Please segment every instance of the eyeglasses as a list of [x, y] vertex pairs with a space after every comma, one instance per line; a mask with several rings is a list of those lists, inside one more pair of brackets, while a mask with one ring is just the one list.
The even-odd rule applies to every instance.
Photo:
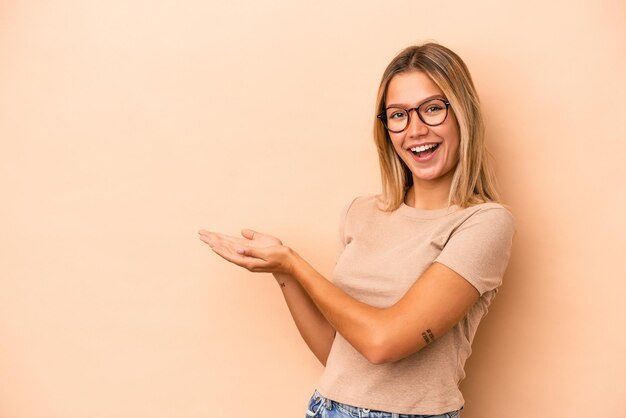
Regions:
[[425, 124], [429, 126], [437, 126], [442, 124], [445, 120], [447, 116], [450, 103], [443, 99], [432, 99], [420, 104], [417, 108], [406, 109], [398, 107], [390, 107], [377, 116], [381, 121], [387, 130], [393, 133], [399, 133], [403, 131], [409, 126], [410, 120], [410, 114], [412, 110], [415, 110], [420, 120]]

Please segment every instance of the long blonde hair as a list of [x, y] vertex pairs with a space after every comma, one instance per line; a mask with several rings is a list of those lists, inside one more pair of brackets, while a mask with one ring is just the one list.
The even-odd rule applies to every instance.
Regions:
[[[484, 133], [484, 125], [478, 96], [467, 67], [458, 55], [449, 49], [436, 43], [426, 43], [419, 46], [411, 46], [400, 52], [390, 63], [383, 74], [378, 93], [376, 105], [376, 114], [384, 113], [386, 105], [386, 93], [391, 80], [396, 74], [418, 71], [425, 73], [442, 91], [449, 102], [457, 120], [460, 138], [458, 163], [454, 172], [447, 205], [457, 205], [464, 208], [483, 202], [500, 202], [494, 174], [489, 161], [490, 156], [485, 146]], [[379, 156], [382, 181], [382, 190], [383, 210], [392, 211], [398, 208], [404, 200], [406, 193], [413, 183], [412, 173], [397, 154], [392, 144], [387, 131], [381, 122], [375, 117], [374, 138]]]

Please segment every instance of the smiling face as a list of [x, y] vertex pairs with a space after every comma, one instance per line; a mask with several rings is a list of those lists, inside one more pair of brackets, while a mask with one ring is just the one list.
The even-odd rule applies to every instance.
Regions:
[[[390, 139], [396, 152], [412, 173], [413, 182], [416, 187], [429, 187], [439, 185], [449, 189], [458, 160], [459, 150], [459, 131], [457, 121], [453, 111], [449, 107], [447, 116], [444, 122], [437, 126], [426, 125], [418, 116], [416, 111], [410, 111], [410, 123], [404, 131], [397, 133], [389, 132]], [[408, 109], [415, 108], [434, 98], [446, 99], [443, 93], [435, 83], [424, 73], [419, 71], [412, 71], [395, 75], [389, 83], [386, 94], [386, 108], [397, 107]]]

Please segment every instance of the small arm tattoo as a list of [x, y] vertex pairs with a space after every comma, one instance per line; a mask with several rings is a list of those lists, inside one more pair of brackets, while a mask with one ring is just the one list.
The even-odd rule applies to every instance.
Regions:
[[432, 329], [427, 329], [426, 331], [422, 332], [422, 336], [427, 344], [429, 344], [434, 341], [435, 338], [431, 330]]
[[285, 286], [286, 288], [286, 286], [285, 282], [281, 282], [283, 283], [280, 283], [280, 286], [284, 288]]

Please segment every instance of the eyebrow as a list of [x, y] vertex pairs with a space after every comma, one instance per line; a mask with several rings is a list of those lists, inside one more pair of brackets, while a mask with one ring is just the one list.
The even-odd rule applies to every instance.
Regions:
[[[430, 100], [437, 99], [441, 99], [445, 101], [447, 101], [447, 100], [443, 95], [439, 94], [435, 94], [423, 99], [419, 103], [416, 107], [418, 107], [422, 104]], [[408, 105], [405, 104], [389, 104], [384, 108], [387, 109], [391, 107], [399, 107], [401, 108]]]

